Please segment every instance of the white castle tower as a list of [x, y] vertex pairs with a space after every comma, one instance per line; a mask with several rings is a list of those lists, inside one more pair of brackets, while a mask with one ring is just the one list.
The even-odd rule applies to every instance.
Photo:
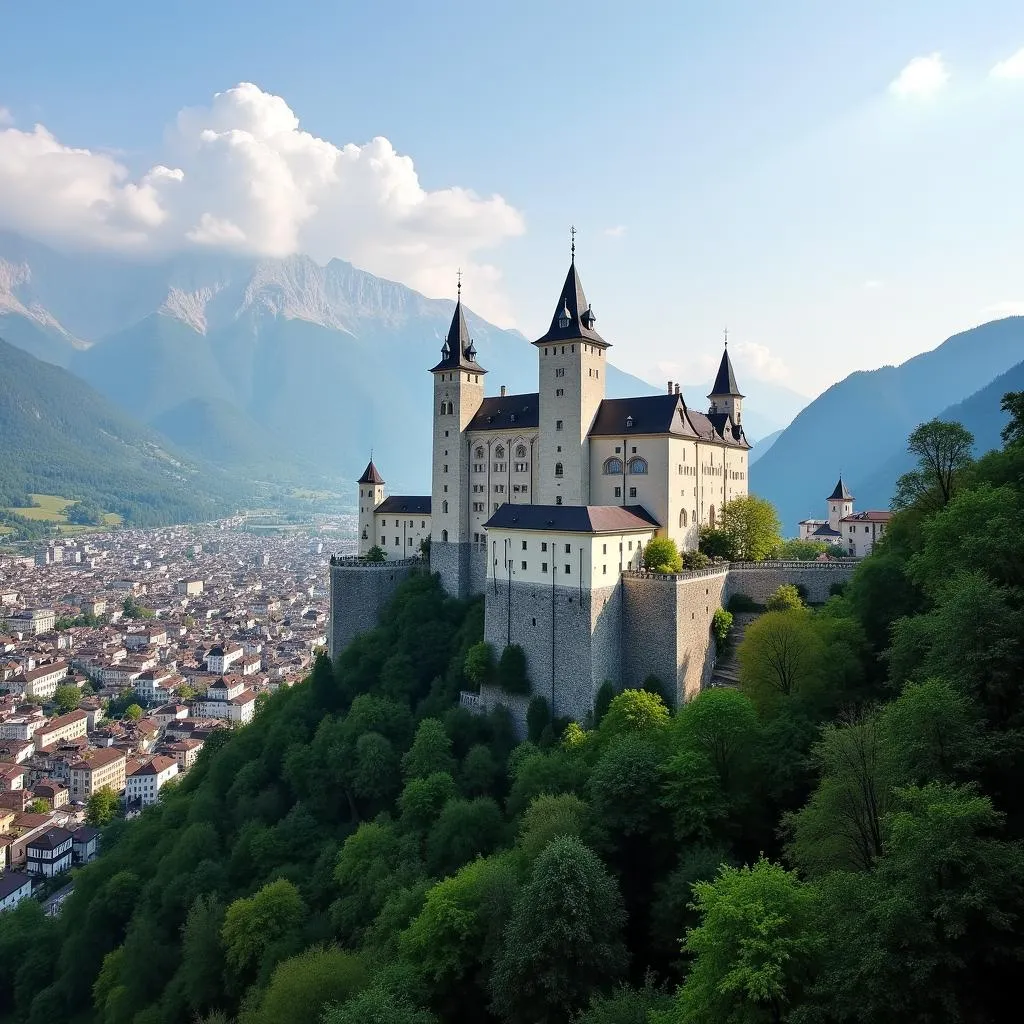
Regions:
[[374, 511], [384, 498], [385, 482], [371, 458], [364, 472], [357, 482], [359, 491], [358, 546], [358, 553], [361, 558], [377, 543], [375, 526]]
[[840, 521], [845, 517], [853, 514], [854, 497], [847, 488], [841, 475], [832, 493], [827, 500], [828, 504], [828, 525], [838, 534], [840, 530]]

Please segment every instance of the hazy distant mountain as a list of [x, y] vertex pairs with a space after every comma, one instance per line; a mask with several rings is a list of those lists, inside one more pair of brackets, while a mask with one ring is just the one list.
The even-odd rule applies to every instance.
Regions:
[[138, 423], [65, 370], [42, 361], [0, 340], [0, 506], [20, 502], [26, 493], [58, 494], [70, 498], [88, 498], [107, 511], [117, 511], [133, 524], [149, 525], [210, 518], [231, 509], [230, 494], [240, 492], [227, 481], [212, 477], [208, 471], [178, 453], [156, 432]]
[[[938, 419], [960, 422], [975, 435], [975, 454], [979, 456], [1002, 445], [1000, 434], [1009, 417], [1000, 408], [1003, 395], [1010, 391], [1024, 391], [1024, 362], [1021, 362], [966, 399], [947, 408], [938, 414]], [[885, 462], [877, 472], [867, 477], [857, 493], [858, 503], [863, 507], [887, 507], [899, 476], [914, 467], [914, 460], [904, 447]]]
[[762, 458], [769, 451], [771, 447], [784, 431], [780, 429], [769, 434], [756, 442], [749, 454], [748, 463], [751, 466]]
[[987, 323], [949, 338], [935, 349], [914, 357], [899, 366], [855, 373], [828, 389], [801, 412], [750, 471], [750, 489], [776, 503], [786, 532], [794, 534], [798, 520], [823, 514], [824, 502], [840, 472], [857, 498], [857, 508], [887, 507], [891, 492], [880, 480], [868, 485], [905, 447], [907, 436], [920, 423], [944, 413], [951, 406], [978, 392], [1024, 358], [1024, 317], [1013, 317]]
[[[133, 415], [160, 428], [190, 452], [204, 458], [212, 451], [227, 465], [236, 453], [246, 469], [273, 476], [282, 446], [333, 478], [352, 480], [364, 466], [371, 445], [391, 490], [418, 491], [429, 487], [430, 368], [436, 361], [454, 309], [451, 301], [429, 299], [403, 285], [377, 278], [336, 259], [323, 268], [304, 255], [268, 261], [221, 255], [187, 254], [157, 263], [133, 263], [108, 255], [64, 255], [14, 235], [0, 233], [0, 330], [34, 354], [71, 369]], [[537, 389], [537, 356], [522, 333], [499, 329], [468, 311], [467, 319], [488, 378], [488, 394], [505, 384], [512, 393]], [[804, 400], [785, 389], [765, 387], [777, 411], [771, 413], [761, 399], [762, 386], [750, 380], [745, 422], [750, 437], [762, 437], [785, 423]], [[609, 397], [650, 394], [657, 388], [610, 366], [606, 385]], [[706, 408], [706, 388], [685, 390], [696, 408]], [[269, 457], [262, 466], [254, 462], [265, 448]], [[243, 437], [250, 423], [260, 425], [247, 440]], [[553, 296], [562, 281], [552, 279]]]

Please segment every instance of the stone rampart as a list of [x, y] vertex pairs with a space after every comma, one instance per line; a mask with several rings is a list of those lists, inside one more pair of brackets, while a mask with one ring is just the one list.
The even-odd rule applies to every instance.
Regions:
[[743, 594], [763, 605], [781, 584], [794, 584], [804, 588], [809, 604], [819, 604], [828, 601], [832, 584], [845, 584], [852, 576], [857, 564], [856, 560], [822, 562], [792, 561], [730, 563], [725, 601], [735, 594]]
[[436, 572], [441, 578], [441, 585], [453, 597], [467, 597], [469, 593], [470, 544], [459, 544], [437, 540], [431, 536], [430, 545], [430, 572]]
[[380, 613], [390, 600], [401, 583], [414, 573], [422, 570], [423, 564], [418, 558], [399, 562], [369, 563], [355, 559], [342, 559], [330, 565], [330, 612], [329, 655], [333, 659], [348, 645], [355, 636], [378, 625]]
[[480, 694], [487, 711], [499, 704], [508, 707], [522, 734], [525, 730], [526, 710], [532, 695], [539, 694], [547, 698], [554, 715], [583, 720], [592, 711], [595, 693], [605, 679], [615, 681], [621, 676], [621, 585], [589, 591], [571, 587], [492, 582], [485, 593], [485, 638], [493, 647], [497, 658], [508, 643], [523, 647], [533, 694], [526, 696], [510, 695], [493, 686], [484, 686]]

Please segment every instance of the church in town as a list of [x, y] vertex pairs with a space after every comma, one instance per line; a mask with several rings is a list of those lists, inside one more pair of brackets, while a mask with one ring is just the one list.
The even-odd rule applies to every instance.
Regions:
[[413, 557], [429, 535], [431, 564], [451, 593], [462, 596], [482, 591], [494, 576], [538, 584], [608, 586], [623, 570], [639, 567], [642, 548], [650, 536], [669, 536], [683, 550], [696, 548], [700, 526], [713, 525], [724, 502], [747, 493], [748, 443], [743, 431], [743, 400], [726, 347], [706, 410], [688, 409], [678, 386], [669, 382], [665, 394], [621, 399], [605, 398], [609, 343], [598, 331], [596, 313], [584, 294], [574, 251], [547, 331], [533, 343], [538, 364], [538, 391], [525, 394], [485, 394], [486, 369], [467, 328], [460, 295], [439, 358], [433, 368], [432, 495], [385, 497], [385, 482], [372, 459], [359, 481], [359, 554], [379, 545], [390, 559]]

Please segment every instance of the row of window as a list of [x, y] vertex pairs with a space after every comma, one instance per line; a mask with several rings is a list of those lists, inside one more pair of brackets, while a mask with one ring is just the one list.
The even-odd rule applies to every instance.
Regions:
[[[394, 537], [394, 547], [401, 547], [401, 539], [398, 537]], [[386, 546], [386, 536], [382, 534], [380, 537], [380, 546]], [[407, 537], [407, 546], [412, 547], [413, 545], [413, 537]]]
[[[641, 457], [634, 456], [627, 461], [626, 466], [627, 470], [630, 474], [637, 475], [646, 475], [649, 469], [648, 462]], [[623, 462], [621, 458], [615, 457], [611, 457], [606, 459], [603, 465], [603, 471], [605, 475], [621, 475], [623, 472]]]
[[[515, 447], [514, 455], [518, 459], [525, 459], [527, 456], [527, 449], [524, 444], [520, 444]], [[505, 449], [503, 445], [499, 444], [494, 448], [494, 456], [498, 459], [503, 459], [505, 456]], [[476, 458], [481, 459], [485, 458], [485, 449], [483, 445], [478, 445], [475, 450], [474, 454]]]
[[[556, 346], [545, 347], [544, 352], [545, 357], [551, 352], [556, 355], [560, 354], [565, 355], [566, 345]], [[596, 352], [599, 357], [603, 357], [603, 350], [598, 346], [591, 345], [584, 343], [581, 350], [585, 353]], [[570, 353], [575, 353], [575, 344], [569, 344]], [[560, 326], [568, 326], [568, 320], [563, 323], [560, 319]]]
[[[396, 527], [401, 527], [403, 522], [397, 519], [393, 522]], [[409, 527], [414, 527], [416, 521], [410, 520], [405, 523]], [[421, 520], [420, 525], [420, 529], [425, 529], [425, 520]], [[383, 527], [387, 527], [387, 520], [382, 520], [380, 525]]]

